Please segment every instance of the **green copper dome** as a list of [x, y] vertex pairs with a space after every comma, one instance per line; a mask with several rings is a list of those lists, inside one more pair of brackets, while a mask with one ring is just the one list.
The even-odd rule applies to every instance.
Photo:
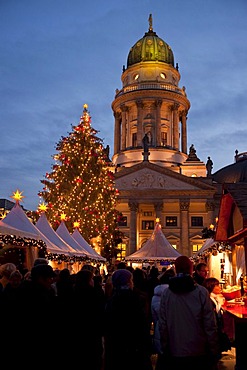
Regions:
[[127, 61], [127, 68], [135, 64], [142, 62], [157, 61], [166, 63], [172, 65], [174, 68], [174, 56], [172, 51], [169, 45], [165, 41], [158, 37], [156, 33], [153, 31], [152, 22], [152, 16], [150, 13], [149, 20], [149, 31], [145, 33], [145, 35], [139, 40], [138, 40], [130, 50]]

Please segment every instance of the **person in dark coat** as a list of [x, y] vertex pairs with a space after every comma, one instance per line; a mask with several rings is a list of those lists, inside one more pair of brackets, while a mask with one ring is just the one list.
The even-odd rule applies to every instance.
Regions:
[[195, 267], [195, 269], [193, 275], [194, 280], [197, 284], [202, 285], [204, 281], [208, 276], [209, 269], [208, 268], [207, 264], [204, 262], [199, 262]]
[[146, 316], [150, 323], [151, 319], [151, 312], [150, 301], [148, 291], [147, 278], [146, 274], [142, 269], [138, 268], [136, 268], [133, 272], [133, 280], [134, 284], [133, 291], [140, 297]]
[[139, 297], [133, 290], [133, 276], [131, 272], [125, 269], [118, 269], [112, 274], [113, 291], [113, 295], [107, 303], [105, 311], [105, 370], [152, 370], [151, 357], [152, 345], [148, 321], [145, 314], [142, 303]]
[[104, 308], [102, 305], [102, 298], [94, 287], [94, 275], [92, 271], [85, 269], [76, 272], [74, 290], [74, 295], [73, 299], [70, 303], [70, 308], [66, 313], [70, 312], [70, 318], [74, 317], [75, 321], [71, 325], [69, 334], [70, 336], [70, 342], [67, 347], [72, 354], [73, 352], [73, 362], [74, 366], [78, 365], [78, 361], [80, 361], [84, 369], [86, 364], [90, 364], [90, 370], [101, 370], [103, 357], [103, 326]]
[[[46, 264], [40, 264], [31, 269], [31, 280], [22, 280], [21, 284], [16, 288], [15, 303], [10, 306], [8, 312], [6, 312], [2, 321], [1, 329], [4, 330], [5, 326], [5, 340], [2, 348], [4, 356], [8, 356], [8, 361], [11, 361], [12, 366], [17, 365], [22, 355], [28, 352], [32, 354], [33, 358], [37, 358], [40, 367], [47, 366], [47, 360], [48, 354], [54, 346], [55, 331], [58, 322], [61, 322], [59, 318], [59, 311], [57, 305], [56, 297], [52, 285], [55, 274], [52, 267]], [[51, 357], [51, 360], [54, 360], [53, 365], [55, 365], [55, 358]], [[45, 356], [44, 348], [47, 351]], [[51, 366], [51, 361], [48, 362]]]
[[56, 289], [59, 302], [69, 305], [71, 300], [73, 299], [74, 289], [74, 287], [72, 279], [70, 272], [68, 268], [63, 268], [65, 269], [60, 270], [58, 276], [58, 278], [56, 282]]

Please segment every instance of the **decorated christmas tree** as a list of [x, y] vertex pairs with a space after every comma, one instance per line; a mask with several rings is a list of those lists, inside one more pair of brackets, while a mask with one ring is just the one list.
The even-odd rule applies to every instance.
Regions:
[[89, 114], [87, 105], [85, 103], [82, 118], [77, 126], [71, 126], [72, 130], [67, 137], [62, 137], [57, 144], [56, 149], [58, 153], [52, 156], [55, 162], [50, 173], [46, 173], [45, 179], [40, 182], [44, 184], [43, 190], [39, 194], [47, 204], [47, 217], [55, 230], [60, 222], [61, 215], [66, 215], [66, 226], [71, 233], [76, 222], [79, 226], [79, 229], [85, 239], [89, 244], [92, 238], [97, 238], [103, 251], [104, 249], [109, 250], [114, 244], [115, 233], [117, 229], [117, 213], [116, 208], [118, 192], [115, 186], [113, 173], [109, 169], [108, 155], [107, 151], [103, 146], [103, 140], [96, 136], [98, 132], [91, 125], [91, 118]]

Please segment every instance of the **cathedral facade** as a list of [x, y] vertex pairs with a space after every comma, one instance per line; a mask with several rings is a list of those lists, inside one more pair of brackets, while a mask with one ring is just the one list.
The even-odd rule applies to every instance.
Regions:
[[116, 89], [115, 98], [112, 104], [113, 115], [115, 119], [114, 128], [114, 150], [112, 158], [112, 163], [115, 169], [115, 179], [116, 187], [119, 191], [119, 202], [117, 208], [123, 216], [119, 224], [119, 229], [122, 234], [122, 243], [118, 245], [120, 259], [142, 247], [153, 232], [156, 218], [159, 218], [163, 232], [171, 244], [182, 254], [191, 256], [203, 245], [202, 229], [214, 223], [218, 213], [217, 202], [215, 201], [216, 189], [212, 181], [210, 161], [206, 164], [197, 157], [196, 150], [193, 144], [187, 147], [187, 117], [190, 107], [190, 103], [184, 86], [179, 87], [180, 77], [178, 65], [174, 63], [174, 57], [171, 47], [154, 32], [152, 16], [150, 14], [148, 31], [131, 47], [127, 59], [127, 65], [123, 67], [121, 78], [122, 88]]

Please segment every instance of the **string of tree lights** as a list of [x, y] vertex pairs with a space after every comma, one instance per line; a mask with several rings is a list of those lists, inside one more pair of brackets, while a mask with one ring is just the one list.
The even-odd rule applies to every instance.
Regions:
[[56, 146], [57, 154], [52, 156], [55, 162], [50, 173], [46, 173], [45, 178], [41, 182], [44, 186], [38, 195], [43, 198], [47, 205], [47, 217], [54, 229], [59, 225], [61, 213], [66, 215], [66, 225], [69, 231], [72, 232], [74, 223], [78, 222], [80, 231], [87, 242], [90, 243], [90, 240], [97, 237], [100, 242], [102, 254], [104, 257], [104, 249], [109, 251], [114, 245], [114, 236], [117, 229], [117, 220], [118, 214], [116, 207], [118, 195], [118, 191], [115, 186], [113, 173], [108, 169], [108, 165], [106, 151], [103, 146], [103, 140], [97, 137], [97, 132], [91, 125], [91, 118], [88, 111], [86, 103], [79, 124], [76, 126], [71, 125], [72, 130], [67, 137], [62, 137]]

